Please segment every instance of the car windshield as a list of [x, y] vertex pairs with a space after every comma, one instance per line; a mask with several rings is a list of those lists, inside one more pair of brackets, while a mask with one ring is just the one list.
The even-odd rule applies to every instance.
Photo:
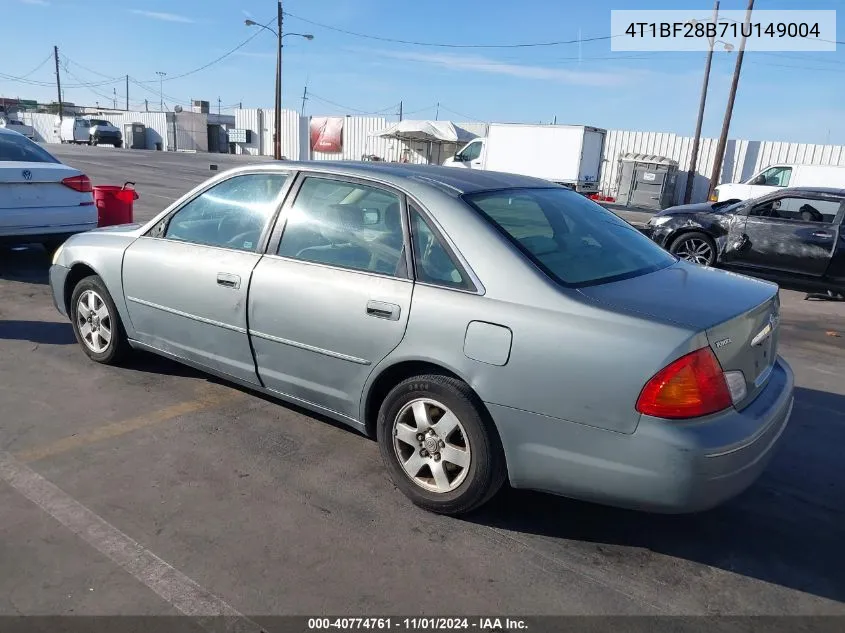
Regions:
[[579, 287], [629, 278], [664, 268], [677, 260], [633, 227], [610, 212], [579, 194], [565, 188], [521, 188], [465, 195], [464, 199], [480, 212], [524, 252], [544, 272], [563, 285]]
[[49, 163], [56, 163], [60, 162], [40, 146], [23, 136], [8, 133], [6, 134], [0, 134], [0, 161], [42, 162]]
[[729, 212], [734, 210], [743, 205], [743, 201], [738, 199], [730, 199], [722, 201], [713, 204], [712, 209], [714, 212], [723, 213]]
[[90, 125], [93, 126], [105, 126], [109, 125], [109, 122], [102, 120], [97, 120], [93, 119], [91, 120], [90, 121]]

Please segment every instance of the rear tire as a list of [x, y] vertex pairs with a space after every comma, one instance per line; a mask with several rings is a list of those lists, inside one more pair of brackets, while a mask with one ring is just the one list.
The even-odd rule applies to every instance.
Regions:
[[682, 234], [672, 242], [669, 251], [684, 260], [704, 266], [713, 266], [716, 260], [716, 245], [712, 238], [705, 233], [696, 231]]
[[72, 294], [70, 306], [70, 313], [73, 330], [78, 342], [88, 357], [95, 362], [109, 365], [116, 364], [125, 357], [129, 350], [127, 337], [115, 305], [105, 285], [99, 276], [93, 275], [79, 281]]
[[114, 147], [117, 148], [121, 148], [122, 146], [122, 141], [117, 141], [114, 143]]
[[448, 515], [466, 514], [489, 501], [501, 488], [506, 478], [506, 466], [504, 454], [498, 435], [481, 402], [468, 385], [457, 379], [436, 374], [408, 378], [391, 390], [380, 407], [377, 425], [377, 438], [384, 463], [394, 483], [416, 505], [432, 512]]

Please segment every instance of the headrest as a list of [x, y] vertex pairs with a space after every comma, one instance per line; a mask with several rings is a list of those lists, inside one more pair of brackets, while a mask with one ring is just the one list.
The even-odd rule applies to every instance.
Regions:
[[397, 231], [401, 233], [401, 217], [399, 203], [395, 202], [387, 206], [384, 211], [384, 223], [387, 228], [392, 231]]
[[328, 240], [332, 242], [341, 241], [351, 233], [355, 233], [363, 228], [363, 216], [362, 212], [358, 207], [351, 205], [347, 205], [335, 204], [328, 207], [324, 210], [320, 225], [320, 233]]

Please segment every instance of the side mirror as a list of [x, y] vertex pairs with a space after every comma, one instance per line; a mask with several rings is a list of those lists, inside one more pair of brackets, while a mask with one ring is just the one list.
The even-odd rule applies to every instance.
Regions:
[[458, 152], [454, 154], [453, 159], [456, 162], [463, 162], [464, 160], [462, 154], [459, 153], [461, 152]]
[[754, 179], [751, 184], [754, 185], [764, 185], [766, 184], [766, 180], [765, 176], [761, 174], [762, 175], [759, 175], [755, 178]]

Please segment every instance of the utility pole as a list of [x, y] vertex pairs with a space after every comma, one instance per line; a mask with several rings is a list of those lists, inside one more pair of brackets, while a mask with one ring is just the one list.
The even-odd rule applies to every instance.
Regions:
[[148, 112], [149, 110], [148, 103], [148, 99], [145, 99], [144, 103], [145, 105], [145, 111]]
[[[687, 174], [684, 198], [684, 204], [689, 204], [691, 199], [696, 171], [701, 132], [702, 127], [709, 81], [709, 78], [715, 42], [715, 37], [708, 38], [709, 45], [706, 58], [703, 82], [695, 131], [691, 152], [689, 168]], [[713, 19], [713, 23], [718, 25], [718, 16], [720, 1], [716, 0], [714, 7]]]
[[436, 111], [435, 120], [439, 120], [439, 114], [440, 104], [441, 103], [437, 102], [436, 107]]
[[305, 104], [308, 98], [307, 95], [307, 84], [305, 84], [302, 97], [301, 109], [300, 116], [304, 115], [304, 112]]
[[239, 102], [239, 109], [243, 109], [242, 106], [242, 102]]
[[222, 98], [218, 97], [218, 117], [221, 113], [221, 99]]
[[116, 88], [113, 87], [113, 109], [117, 110], [117, 105]]
[[128, 113], [129, 109], [129, 78], [128, 73], [125, 78], [125, 109]]
[[724, 118], [720, 137], [716, 150], [715, 159], [709, 185], [708, 200], [712, 197], [719, 180], [723, 163], [729, 129], [743, 60], [746, 40], [745, 33], [750, 32], [750, 23], [754, 0], [749, 0], [744, 23], [742, 28], [743, 32], [739, 48]]
[[274, 122], [274, 160], [281, 160], [281, 128], [282, 80], [282, 57], [283, 17], [282, 0], [278, 0], [277, 5], [277, 33], [278, 43], [277, 58], [275, 99]]
[[166, 72], [160, 71], [156, 71], [156, 73], [159, 77], [160, 81], [160, 111], [164, 113], [163, 96], [163, 77], [166, 76]]
[[60, 79], [60, 71], [59, 62], [58, 47], [54, 45], [55, 70], [56, 74], [56, 78], [58, 97], [58, 115], [61, 122], [63, 116], [63, 112], [62, 97]]
[[403, 119], [403, 103], [400, 99], [399, 108], [399, 114], [398, 112], [399, 121], [402, 121]]

